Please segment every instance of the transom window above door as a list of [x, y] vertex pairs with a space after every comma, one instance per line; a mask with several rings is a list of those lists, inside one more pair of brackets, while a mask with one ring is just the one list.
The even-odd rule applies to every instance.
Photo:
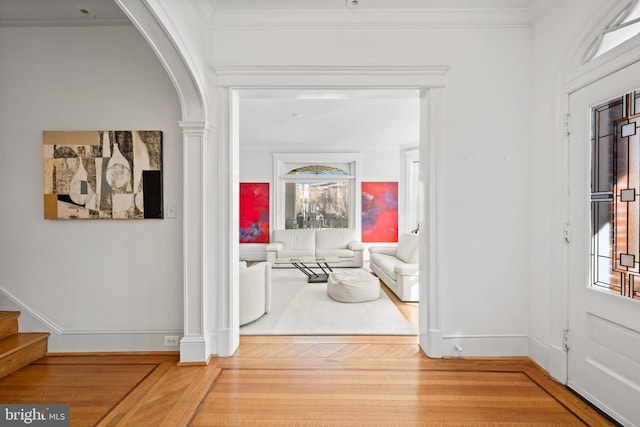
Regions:
[[634, 37], [640, 33], [640, 0], [632, 0], [625, 7], [608, 25], [603, 28], [589, 47], [583, 58], [583, 63], [586, 63], [606, 53]]

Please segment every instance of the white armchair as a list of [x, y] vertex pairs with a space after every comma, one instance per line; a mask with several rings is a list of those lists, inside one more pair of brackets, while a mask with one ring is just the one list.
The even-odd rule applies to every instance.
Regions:
[[239, 277], [239, 306], [240, 326], [256, 320], [266, 313], [270, 311], [271, 305], [271, 264], [268, 262], [260, 262], [248, 267], [245, 262], [240, 262]]

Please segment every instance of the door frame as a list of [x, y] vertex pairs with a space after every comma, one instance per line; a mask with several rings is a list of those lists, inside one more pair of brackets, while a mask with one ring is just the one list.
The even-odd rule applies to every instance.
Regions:
[[[637, 78], [640, 59], [619, 70], [593, 82], [570, 94], [570, 103], [575, 117], [582, 116], [569, 126], [572, 142], [569, 158], [570, 180], [570, 199], [569, 214], [576, 237], [568, 252], [567, 277], [567, 327], [570, 334], [568, 342], [566, 385], [624, 425], [634, 422], [625, 418], [634, 412], [627, 404], [621, 404], [597, 389], [606, 389], [611, 377], [617, 382], [616, 387], [630, 387], [623, 395], [637, 395], [637, 389], [628, 384], [628, 378], [621, 374], [612, 374], [604, 359], [590, 358], [591, 351], [588, 342], [601, 342], [603, 348], [620, 348], [630, 341], [626, 335], [628, 327], [638, 331], [638, 322], [630, 326], [638, 309], [637, 302], [591, 288], [589, 271], [592, 267], [590, 258], [591, 236], [591, 208], [588, 197], [588, 191], [591, 168], [589, 137], [593, 108], [637, 90], [640, 85]], [[593, 386], [598, 374], [602, 375], [602, 382], [598, 382], [598, 387]], [[590, 321], [597, 324], [590, 329]], [[586, 313], [590, 320], [582, 319]], [[604, 358], [595, 348], [594, 352]], [[615, 334], [611, 325], [615, 325]], [[622, 340], [619, 335], [626, 336]], [[572, 136], [579, 135], [579, 139]]]
[[[592, 21], [584, 26], [591, 31], [583, 35], [582, 40], [572, 47], [573, 56], [568, 57], [558, 74], [559, 78], [556, 93], [557, 116], [555, 132], [558, 144], [562, 147], [560, 161], [564, 170], [557, 185], [564, 190], [563, 198], [559, 201], [562, 211], [561, 216], [566, 228], [569, 224], [569, 139], [568, 129], [570, 117], [569, 104], [570, 96], [579, 90], [623, 69], [640, 60], [640, 36], [636, 36], [604, 54], [586, 63], [582, 63], [582, 56], [599, 32], [598, 23], [611, 21], [626, 4], [622, 4], [604, 11], [602, 16], [594, 15]], [[551, 296], [550, 305], [551, 318], [550, 323], [551, 330], [548, 359], [548, 373], [555, 379], [563, 384], [567, 384], [568, 374], [568, 356], [564, 347], [564, 343], [568, 326], [568, 297], [569, 287], [568, 274], [569, 250], [567, 241], [564, 248], [558, 277], [564, 278], [559, 284], [557, 291]], [[570, 241], [572, 229], [565, 228], [565, 238]]]
[[449, 66], [383, 66], [344, 67], [254, 66], [250, 67], [214, 66], [213, 70], [216, 75], [217, 96], [217, 154], [216, 158], [218, 194], [228, 193], [228, 204], [224, 221], [217, 226], [224, 230], [213, 243], [219, 267], [217, 281], [220, 285], [216, 297], [218, 318], [213, 319], [218, 326], [217, 339], [219, 356], [231, 356], [239, 344], [238, 285], [237, 269], [239, 248], [238, 223], [238, 197], [239, 175], [238, 137], [236, 132], [238, 108], [237, 89], [281, 89], [286, 88], [331, 89], [411, 88], [420, 90], [420, 150], [421, 172], [425, 188], [424, 215], [424, 239], [420, 239], [420, 293], [426, 302], [419, 305], [419, 345], [429, 357], [443, 357], [443, 345], [436, 263], [437, 245], [436, 211], [437, 173], [437, 154], [443, 138], [444, 78]]

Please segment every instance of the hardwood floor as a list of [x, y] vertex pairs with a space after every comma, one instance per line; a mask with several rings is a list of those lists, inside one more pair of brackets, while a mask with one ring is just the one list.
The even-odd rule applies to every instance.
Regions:
[[[233, 357], [212, 359], [208, 366], [179, 366], [177, 353], [128, 354], [50, 355], [0, 380], [0, 403], [48, 404], [65, 403], [70, 405], [71, 426], [256, 426], [402, 426], [575, 425], [604, 426], [613, 425], [526, 358], [429, 359], [419, 349], [416, 337], [355, 336], [351, 337], [314, 337], [242, 336], [238, 351]], [[417, 304], [402, 304], [396, 301], [407, 316], [417, 321]]]

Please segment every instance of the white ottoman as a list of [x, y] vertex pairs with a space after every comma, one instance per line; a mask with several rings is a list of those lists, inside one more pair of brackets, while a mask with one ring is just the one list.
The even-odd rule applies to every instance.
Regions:
[[377, 300], [380, 296], [380, 286], [379, 279], [370, 273], [362, 269], [348, 269], [350, 270], [335, 271], [329, 274], [327, 282], [327, 293], [333, 299], [340, 302], [363, 302]]

